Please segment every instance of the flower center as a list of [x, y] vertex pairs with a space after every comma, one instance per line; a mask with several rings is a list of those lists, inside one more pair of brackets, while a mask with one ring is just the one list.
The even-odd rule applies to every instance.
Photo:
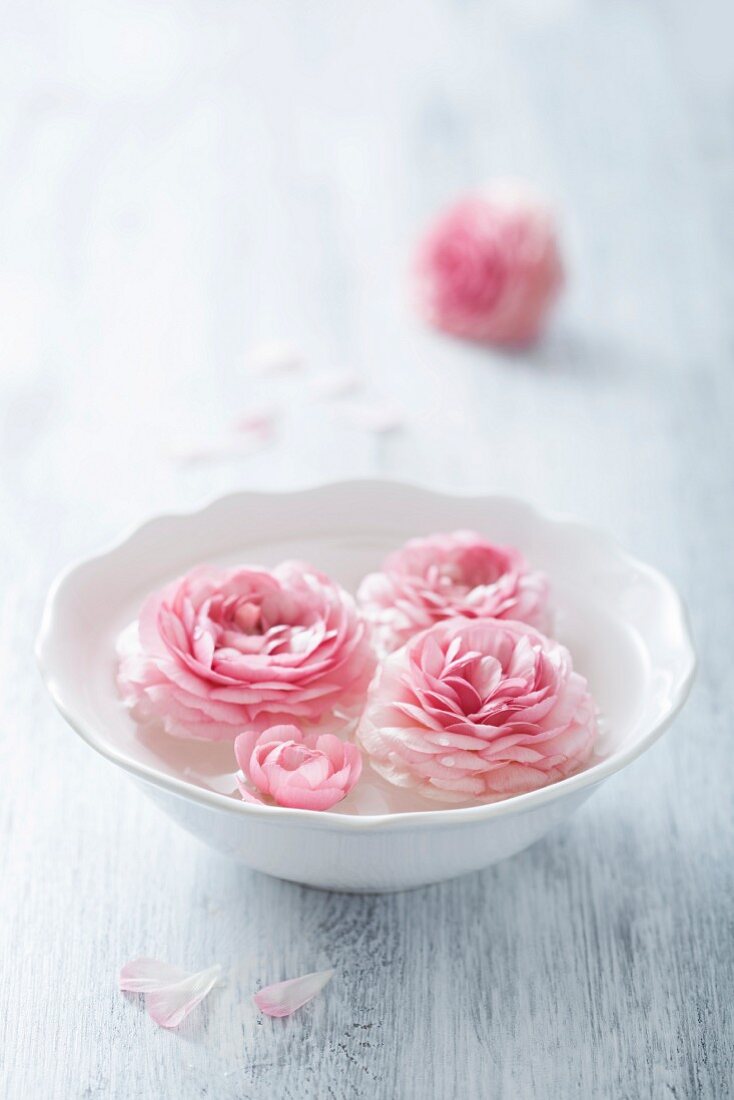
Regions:
[[244, 600], [236, 605], [233, 617], [233, 621], [242, 632], [248, 635], [257, 634], [263, 634], [263, 628], [261, 607], [255, 603]]
[[427, 571], [427, 580], [430, 586], [437, 590], [448, 592], [458, 590], [463, 593], [468, 590], [458, 564], [445, 562], [437, 564], [432, 564]]
[[313, 760], [320, 758], [322, 754], [316, 750], [307, 747], [296, 742], [285, 743], [279, 757], [278, 762], [285, 770], [292, 771], [296, 771], [305, 764]]

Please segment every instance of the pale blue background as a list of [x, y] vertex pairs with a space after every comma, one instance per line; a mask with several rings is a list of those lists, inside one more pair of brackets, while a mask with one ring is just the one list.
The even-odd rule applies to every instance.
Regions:
[[[731, 778], [732, 454], [734, 311], [734, 78], [730, 5], [599, 0], [398, 0], [252, 3], [7, 0], [0, 13], [0, 548], [2, 562], [0, 804], [0, 1055], [7, 1097], [416, 1098], [720, 1098], [729, 1094], [732, 1054], [734, 863]], [[216, 492], [375, 474], [406, 476], [438, 488], [513, 492], [611, 529], [632, 550], [668, 572], [688, 599], [702, 659], [689, 707], [658, 746], [589, 802], [567, 830], [489, 872], [414, 894], [367, 898], [321, 894], [255, 876], [204, 850], [157, 813], [126, 780], [73, 738], [44, 695], [30, 654], [43, 597], [54, 572], [153, 509], [187, 507]], [[408, 306], [404, 275], [416, 233], [435, 209], [461, 191], [506, 173], [530, 178], [557, 204], [568, 265], [569, 286], [547, 340], [527, 357], [504, 357], [439, 338], [422, 327]], [[244, 367], [249, 347], [262, 338], [294, 341], [312, 368], [362, 371], [369, 395], [403, 410], [405, 430], [380, 438], [342, 421], [332, 405], [310, 401], [302, 374], [255, 386]], [[156, 1031], [142, 1011], [114, 991], [119, 963], [143, 951], [191, 966], [223, 961], [231, 979], [176, 1035]], [[233, 416], [267, 400], [286, 404], [275, 445], [251, 457], [187, 466], [169, 458], [182, 436], [218, 438]], [[288, 1022], [257, 1021], [246, 999], [256, 984], [331, 963], [339, 974], [321, 1000]]]

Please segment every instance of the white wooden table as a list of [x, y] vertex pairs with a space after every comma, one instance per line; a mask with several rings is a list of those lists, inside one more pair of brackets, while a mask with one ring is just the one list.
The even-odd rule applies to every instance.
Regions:
[[[574, 0], [268, 3], [9, 0], [0, 13], [0, 559], [2, 563], [0, 801], [0, 1057], [3, 1097], [404, 1099], [723, 1097], [731, 1094], [734, 985], [734, 840], [731, 731], [732, 455], [734, 304], [734, 78], [725, 5], [584, 3]], [[689, 600], [702, 663], [689, 707], [662, 742], [587, 804], [570, 827], [513, 860], [467, 879], [404, 895], [365, 897], [323, 894], [255, 875], [199, 847], [71, 734], [45, 697], [31, 654], [43, 596], [55, 572], [152, 510], [192, 506], [213, 493], [242, 486], [279, 488], [338, 476], [405, 475], [435, 487], [512, 492], [612, 529], [633, 551], [667, 571]], [[506, 358], [441, 339], [421, 328], [405, 301], [403, 274], [418, 226], [455, 193], [507, 172], [531, 178], [554, 197], [562, 211], [570, 284], [549, 339], [530, 356]], [[307, 400], [303, 374], [255, 384], [242, 367], [250, 345], [265, 338], [295, 341], [311, 368], [362, 371], [370, 394], [405, 410], [406, 429], [380, 438], [341, 422], [332, 404]], [[142, 952], [192, 966], [222, 961], [230, 979], [176, 1034], [157, 1030], [138, 1005], [115, 992], [119, 964]], [[286, 405], [275, 445], [251, 457], [185, 466], [167, 454], [183, 435], [212, 437], [264, 399]], [[339, 971], [326, 994], [288, 1022], [259, 1018], [248, 1003], [256, 984], [331, 964]]]

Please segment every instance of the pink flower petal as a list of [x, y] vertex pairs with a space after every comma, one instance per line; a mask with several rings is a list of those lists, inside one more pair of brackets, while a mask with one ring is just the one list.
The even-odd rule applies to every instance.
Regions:
[[144, 993], [175, 984], [187, 977], [187, 972], [180, 968], [153, 958], [142, 957], [130, 961], [121, 968], [119, 982], [119, 987], [121, 991]]
[[286, 1017], [307, 1003], [322, 990], [335, 974], [334, 968], [319, 972], [315, 972], [268, 986], [253, 995], [253, 1000], [258, 1008], [265, 1014], [272, 1017]]
[[176, 1028], [186, 1017], [208, 994], [223, 974], [221, 964], [216, 964], [200, 972], [189, 973], [167, 963], [152, 959], [142, 958], [134, 960], [123, 967], [120, 974], [120, 989], [127, 991], [144, 993], [147, 1013], [160, 1027]]

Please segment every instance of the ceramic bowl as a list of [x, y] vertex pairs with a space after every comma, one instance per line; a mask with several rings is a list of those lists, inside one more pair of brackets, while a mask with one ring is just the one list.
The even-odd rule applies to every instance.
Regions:
[[[522, 850], [566, 819], [601, 783], [636, 758], [658, 738], [685, 701], [694, 675], [695, 655], [682, 603], [671, 584], [660, 573], [623, 552], [610, 538], [582, 524], [541, 512], [516, 498], [449, 496], [398, 483], [368, 481], [332, 484], [293, 493], [239, 493], [218, 499], [194, 513], [160, 515], [143, 524], [112, 548], [69, 569], [52, 585], [37, 644], [38, 660], [50, 694], [69, 724], [90, 746], [134, 777], [145, 793], [181, 825], [204, 842], [262, 872], [317, 887], [353, 891], [388, 891], [421, 886], [477, 870]], [[199, 562], [273, 564], [290, 556], [307, 560], [354, 591], [361, 577], [408, 537], [463, 527], [475, 528], [497, 542], [518, 545], [531, 564], [549, 575], [557, 617], [556, 635], [570, 648], [577, 668], [588, 678], [603, 719], [599, 755], [584, 771], [545, 788], [489, 804], [441, 808], [369, 778], [331, 813], [244, 804], [236, 798], [232, 746], [183, 741], [138, 730], [117, 697], [114, 680], [116, 637], [135, 618], [145, 594]]]

